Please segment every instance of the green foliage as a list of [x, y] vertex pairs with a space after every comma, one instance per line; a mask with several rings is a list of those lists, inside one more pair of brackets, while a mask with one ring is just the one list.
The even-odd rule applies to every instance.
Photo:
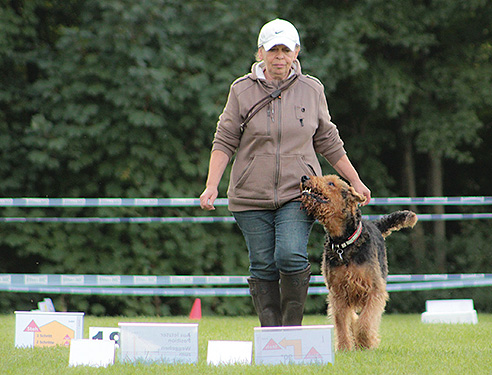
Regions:
[[[418, 195], [427, 195], [428, 156], [437, 155], [445, 160], [444, 194], [487, 195], [491, 177], [482, 171], [490, 165], [490, 152], [492, 85], [492, 6], [485, 0], [436, 1], [368, 0], [353, 2], [300, 0], [291, 2], [256, 0], [239, 1], [117, 0], [13, 0], [0, 4], [0, 197], [196, 197], [203, 191], [213, 133], [231, 82], [251, 69], [259, 27], [277, 16], [291, 20], [300, 30], [302, 49], [300, 57], [304, 72], [316, 76], [324, 83], [333, 119], [337, 123], [351, 159], [374, 196], [398, 196], [407, 191], [403, 170], [402, 137], [408, 137], [414, 157]], [[155, 274], [248, 274], [248, 258], [241, 232], [232, 224], [5, 224], [0, 225], [0, 272]], [[179, 314], [189, 311], [190, 299], [122, 298], [59, 296], [56, 303], [69, 309], [81, 309], [93, 314]], [[491, 271], [485, 250], [488, 240], [487, 223], [474, 222], [448, 226], [448, 272]], [[188, 216], [209, 215], [195, 208], [134, 208], [42, 209], [2, 208], [2, 216]], [[389, 240], [391, 272], [435, 272], [430, 228], [423, 224], [428, 258], [424, 261], [411, 252], [406, 233]], [[216, 298], [203, 305], [207, 311], [227, 315], [252, 313], [252, 305], [247, 299]], [[38, 296], [3, 294], [0, 310], [31, 307]], [[318, 225], [310, 240], [310, 260], [318, 273], [324, 233]], [[324, 312], [324, 296], [309, 299], [308, 312]], [[223, 197], [228, 183], [227, 170], [219, 190]], [[365, 214], [384, 210], [367, 206]], [[397, 310], [410, 309], [403, 300]], [[228, 215], [223, 207], [213, 214]], [[333, 170], [323, 161], [326, 173]], [[462, 240], [473, 235], [474, 242]]]

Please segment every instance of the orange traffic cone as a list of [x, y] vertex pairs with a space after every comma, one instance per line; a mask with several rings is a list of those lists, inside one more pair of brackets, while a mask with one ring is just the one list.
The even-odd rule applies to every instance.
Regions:
[[198, 298], [196, 298], [193, 304], [189, 317], [189, 319], [196, 320], [200, 320], [202, 316], [201, 309], [201, 300]]

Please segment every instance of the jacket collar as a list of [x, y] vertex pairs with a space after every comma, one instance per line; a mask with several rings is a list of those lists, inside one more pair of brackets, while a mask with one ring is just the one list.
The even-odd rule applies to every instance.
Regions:
[[[264, 73], [265, 64], [263, 60], [252, 65], [250, 78], [254, 80], [260, 80], [265, 83], [267, 82]], [[277, 82], [281, 86], [285, 82], [290, 79], [296, 75], [301, 75], [301, 66], [299, 60], [295, 59], [292, 65], [291, 71], [287, 79]]]

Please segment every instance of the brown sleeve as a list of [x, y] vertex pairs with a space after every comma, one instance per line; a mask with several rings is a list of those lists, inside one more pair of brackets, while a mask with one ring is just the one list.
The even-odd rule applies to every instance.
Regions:
[[336, 125], [332, 122], [327, 103], [323, 90], [320, 92], [319, 107], [319, 126], [313, 138], [314, 147], [316, 151], [325, 157], [331, 165], [334, 165], [346, 152], [343, 146], [345, 144], [340, 137], [339, 132]]
[[240, 126], [242, 119], [241, 117], [238, 99], [234, 91], [234, 87], [232, 85], [231, 87], [226, 105], [222, 113], [219, 117], [213, 142], [212, 151], [217, 150], [223, 151], [225, 153], [231, 158], [239, 145], [241, 137]]

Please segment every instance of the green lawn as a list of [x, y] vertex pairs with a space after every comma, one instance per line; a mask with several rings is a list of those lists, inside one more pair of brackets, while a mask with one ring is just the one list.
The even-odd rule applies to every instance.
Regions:
[[[199, 365], [150, 365], [116, 364], [107, 368], [68, 367], [69, 349], [65, 347], [51, 348], [28, 348], [22, 349], [14, 347], [15, 319], [13, 315], [0, 316], [0, 374], [162, 374], [304, 374], [467, 374], [492, 374], [492, 314], [480, 314], [478, 325], [421, 324], [419, 315], [384, 315], [381, 328], [381, 345], [377, 350], [345, 353], [336, 353], [334, 366], [320, 366], [316, 365], [304, 366], [255, 366], [208, 366], [206, 362], [208, 340], [228, 340], [253, 341], [253, 328], [259, 323], [255, 317], [236, 318], [206, 317], [199, 321]], [[84, 338], [88, 337], [89, 326], [117, 326], [118, 322], [156, 321], [161, 322], [190, 322], [187, 317], [157, 318], [102, 318], [86, 316], [84, 320]], [[303, 323], [307, 325], [321, 325], [329, 323], [325, 316], [306, 316]]]

